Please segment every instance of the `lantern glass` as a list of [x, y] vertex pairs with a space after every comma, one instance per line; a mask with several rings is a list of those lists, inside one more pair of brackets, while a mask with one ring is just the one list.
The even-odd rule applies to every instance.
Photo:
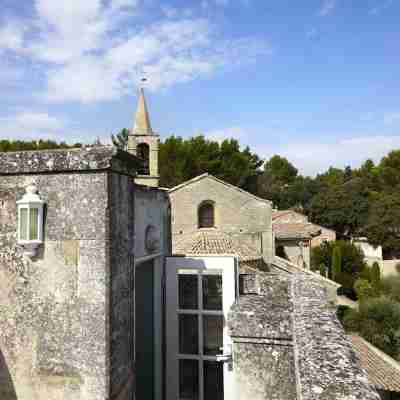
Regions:
[[21, 208], [20, 211], [20, 240], [28, 240], [28, 213], [29, 209], [27, 208]]
[[38, 230], [39, 225], [38, 222], [39, 213], [37, 208], [30, 208], [29, 211], [29, 240], [37, 240], [39, 239]]

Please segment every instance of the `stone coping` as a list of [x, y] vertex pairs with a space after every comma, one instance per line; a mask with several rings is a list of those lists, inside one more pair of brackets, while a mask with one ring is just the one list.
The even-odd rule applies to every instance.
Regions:
[[45, 150], [12, 152], [0, 152], [0, 175], [33, 174], [87, 171], [110, 170], [132, 176], [136, 176], [136, 172], [141, 165], [141, 160], [129, 153], [115, 148], [111, 146], [94, 146], [92, 147], [87, 147], [68, 149]]

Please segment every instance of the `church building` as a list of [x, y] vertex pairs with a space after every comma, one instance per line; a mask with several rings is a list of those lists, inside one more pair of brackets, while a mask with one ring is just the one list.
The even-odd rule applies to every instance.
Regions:
[[159, 136], [153, 132], [143, 90], [141, 90], [134, 125], [129, 135], [127, 152], [102, 145], [78, 149], [0, 153], [0, 400], [355, 400], [380, 400], [375, 387], [336, 317], [335, 302], [337, 284], [275, 254], [272, 204], [206, 173], [170, 190], [159, 188], [158, 152]]

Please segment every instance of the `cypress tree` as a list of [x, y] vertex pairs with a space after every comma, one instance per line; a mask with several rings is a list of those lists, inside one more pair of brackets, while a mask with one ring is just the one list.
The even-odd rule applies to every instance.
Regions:
[[332, 279], [337, 282], [341, 273], [342, 267], [341, 250], [339, 246], [335, 246], [333, 250], [332, 257]]

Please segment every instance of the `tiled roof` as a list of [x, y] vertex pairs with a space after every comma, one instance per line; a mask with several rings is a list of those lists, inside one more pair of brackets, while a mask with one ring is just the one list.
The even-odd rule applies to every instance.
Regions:
[[357, 335], [350, 335], [353, 346], [360, 359], [362, 368], [367, 372], [369, 379], [377, 389], [381, 389], [394, 392], [400, 392], [400, 364], [393, 359], [359, 336]]
[[320, 234], [321, 232], [321, 228], [311, 223], [273, 223], [273, 230], [275, 234], [276, 238], [280, 239], [305, 238], [311, 238]]
[[188, 234], [174, 235], [173, 240], [173, 254], [176, 255], [180, 254], [189, 255], [237, 255], [241, 261], [248, 261], [261, 259], [262, 255], [254, 248], [233, 238], [228, 234], [218, 230], [209, 228], [211, 229], [202, 229]]

